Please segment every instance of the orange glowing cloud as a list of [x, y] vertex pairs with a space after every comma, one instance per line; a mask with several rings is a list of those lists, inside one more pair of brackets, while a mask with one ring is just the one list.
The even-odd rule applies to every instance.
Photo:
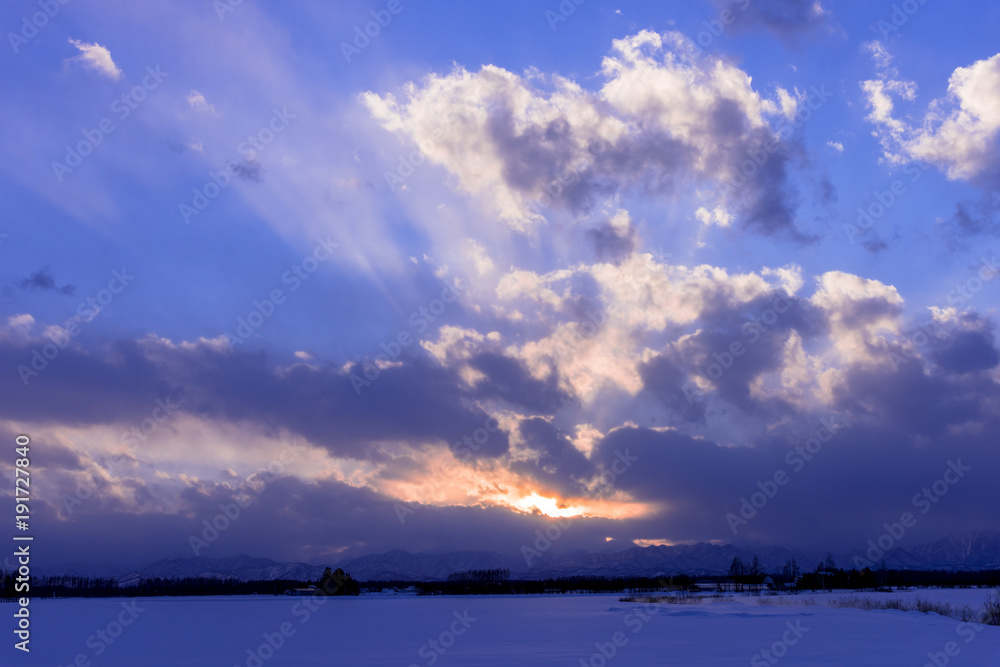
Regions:
[[424, 462], [423, 471], [405, 479], [386, 479], [374, 478], [370, 480], [379, 492], [404, 501], [436, 505], [499, 506], [523, 513], [540, 514], [555, 518], [578, 517], [592, 517], [614, 519], [628, 519], [651, 515], [656, 509], [653, 505], [635, 502], [628, 494], [618, 491], [609, 496], [600, 498], [574, 497], [561, 498], [550, 490], [538, 487], [534, 480], [515, 474], [499, 461], [471, 463], [458, 461], [449, 452], [414, 452], [411, 457]]

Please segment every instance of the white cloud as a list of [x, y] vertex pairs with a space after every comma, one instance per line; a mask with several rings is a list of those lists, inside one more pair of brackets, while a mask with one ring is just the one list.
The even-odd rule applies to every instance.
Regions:
[[115, 81], [121, 78], [122, 72], [114, 62], [108, 49], [104, 46], [94, 43], [87, 43], [70, 38], [69, 42], [77, 48], [81, 53], [68, 60], [72, 61], [81, 62], [84, 66], [97, 72]]
[[818, 288], [809, 301], [825, 312], [831, 329], [830, 341], [844, 363], [850, 363], [886, 361], [884, 333], [898, 334], [901, 320], [903, 300], [894, 286], [839, 271], [830, 271], [816, 278]]
[[215, 116], [216, 112], [214, 105], [208, 103], [203, 94], [193, 89], [187, 96], [187, 101], [193, 110]]
[[865, 43], [861, 46], [871, 54], [874, 64], [878, 70], [887, 70], [891, 67], [892, 59], [891, 55], [880, 41], [876, 40], [874, 41]]
[[[503, 348], [503, 354], [521, 361], [535, 379], [556, 379], [561, 389], [587, 406], [615, 391], [624, 396], [634, 396], [644, 387], [639, 367], [657, 350], [663, 348], [663, 334], [695, 327], [702, 316], [721, 307], [736, 309], [780, 288], [794, 294], [802, 285], [801, 269], [794, 265], [747, 274], [730, 274], [724, 269], [705, 265], [689, 267], [660, 264], [647, 254], [634, 253], [622, 262], [585, 265], [541, 274], [522, 269], [512, 270], [500, 279], [496, 295], [505, 308], [493, 310], [513, 323], [520, 320], [513, 313], [532, 311], [533, 334], [529, 340], [510, 340]], [[461, 339], [462, 345], [481, 340], [469, 332], [456, 330], [428, 348], [439, 360], [467, 358], [456, 350]], [[584, 285], [597, 288], [593, 294]]]
[[826, 145], [833, 150], [841, 154], [844, 150], [844, 147], [842, 143], [830, 140]]
[[5, 326], [0, 326], [0, 340], [6, 340], [18, 342], [27, 341], [30, 337], [31, 331], [36, 321], [32, 315], [26, 313], [8, 317]]
[[631, 184], [642, 183], [668, 193], [689, 182], [733, 180], [748, 148], [774, 136], [765, 115], [794, 114], [799, 101], [782, 88], [777, 101], [764, 98], [752, 88], [750, 76], [724, 59], [694, 56], [691, 42], [681, 34], [644, 31], [613, 42], [611, 52], [602, 62], [603, 87], [593, 92], [564, 77], [534, 72], [521, 76], [490, 64], [473, 73], [459, 67], [446, 75], [432, 75], [419, 84], [406, 84], [403, 98], [366, 92], [360, 98], [374, 118], [386, 129], [412, 141], [429, 162], [445, 166], [459, 189], [483, 199], [513, 229], [529, 233], [545, 222], [541, 209], [554, 203], [580, 210]]
[[799, 100], [783, 88], [778, 88], [777, 92], [778, 98], [778, 103], [782, 114], [788, 122], [792, 122], [798, 109]]
[[723, 227], [729, 227], [732, 221], [732, 216], [722, 207], [717, 207], [710, 211], [704, 207], [699, 207], [695, 213], [696, 218], [705, 226], [716, 225]]
[[948, 96], [932, 101], [921, 123], [916, 124], [893, 117], [892, 94], [912, 101], [917, 88], [910, 82], [891, 80], [866, 81], [861, 84], [872, 110], [867, 118], [877, 126], [875, 133], [882, 143], [885, 157], [894, 162], [916, 159], [932, 164], [942, 169], [950, 179], [971, 180], [1000, 166], [1000, 54], [954, 70], [949, 80]]

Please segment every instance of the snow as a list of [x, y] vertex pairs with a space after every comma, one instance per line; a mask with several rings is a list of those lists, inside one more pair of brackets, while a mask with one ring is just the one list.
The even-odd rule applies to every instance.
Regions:
[[[846, 593], [771, 597], [791, 604], [761, 605], [753, 596], [722, 600], [706, 598], [698, 605], [620, 603], [617, 595], [490, 596], [370, 596], [322, 599], [266, 596], [167, 598], [32, 600], [30, 656], [14, 650], [11, 629], [5, 630], [0, 664], [169, 666], [196, 665], [263, 667], [273, 665], [457, 665], [476, 666], [513, 664], [519, 667], [562, 665], [909, 665], [1000, 665], [1000, 627], [967, 624], [934, 614], [831, 608], [826, 603]], [[923, 590], [892, 593], [892, 597], [914, 596], [980, 608], [987, 592], [981, 589]], [[10, 629], [15, 605], [0, 605]], [[760, 652], [771, 649], [784, 656], [770, 663]], [[270, 635], [278, 650], [269, 651], [264, 635]], [[324, 603], [310, 612], [306, 604]], [[601, 649], [614, 656], [605, 661]], [[110, 644], [95, 633], [101, 629]], [[811, 597], [817, 604], [801, 604]]]

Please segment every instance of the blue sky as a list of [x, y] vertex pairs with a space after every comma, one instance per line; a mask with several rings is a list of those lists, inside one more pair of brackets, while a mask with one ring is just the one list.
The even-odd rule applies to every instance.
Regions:
[[[38, 526], [56, 546], [94, 562], [106, 557], [99, 540], [117, 534], [122, 563], [193, 554], [190, 537], [230, 499], [249, 493], [254, 503], [201, 556], [240, 553], [312, 560], [387, 549], [485, 548], [514, 554], [535, 528], [563, 515], [580, 526], [558, 548], [624, 548], [636, 544], [748, 540], [842, 549], [860, 546], [960, 455], [974, 470], [906, 539], [933, 539], [953, 529], [1000, 528], [988, 499], [998, 404], [993, 257], [997, 232], [1000, 76], [992, 3], [723, 2], [299, 3], [6, 4], [0, 14], [6, 39], [0, 191], [8, 214], [0, 229], [3, 431], [29, 434], [37, 444]], [[833, 441], [745, 526], [733, 531], [730, 517], [822, 419], [840, 420]], [[267, 483], [259, 475], [290, 442], [298, 453]], [[482, 448], [465, 457], [454, 444], [492, 424]], [[627, 448], [644, 463], [620, 476], [611, 466]], [[150, 415], [168, 397], [181, 405], [160, 421]], [[858, 208], [876, 213], [869, 229], [858, 227]], [[400, 520], [400, 502], [424, 511]], [[262, 529], [280, 538], [261, 544]]]

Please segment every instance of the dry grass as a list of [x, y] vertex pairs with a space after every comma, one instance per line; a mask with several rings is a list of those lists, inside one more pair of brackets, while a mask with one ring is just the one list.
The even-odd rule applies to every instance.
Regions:
[[683, 592], [672, 594], [653, 595], [649, 594], [643, 595], [631, 595], [620, 597], [618, 601], [625, 602], [658, 603], [677, 604], [700, 604], [702, 600], [702, 596], [693, 595]]
[[815, 598], [810, 597], [801, 597], [797, 596], [793, 597], [785, 596], [768, 596], [758, 598], [757, 603], [762, 606], [812, 606], [816, 604]]
[[918, 597], [912, 600], [897, 598], [887, 598], [883, 599], [853, 595], [846, 596], [830, 601], [830, 607], [847, 608], [857, 608], [865, 610], [883, 610], [892, 609], [904, 611], [915, 611], [923, 613], [935, 613], [965, 622], [979, 622], [992, 625], [1000, 625], [1000, 589], [990, 592], [981, 612], [965, 604], [953, 607], [949, 604]]
[[983, 623], [996, 626], [1000, 626], [1000, 589], [995, 589], [989, 593], [984, 604], [983, 613]]
[[[829, 606], [835, 608], [856, 608], [864, 610], [889, 610], [912, 611], [924, 613], [934, 613], [956, 619], [963, 622], [974, 622], [1000, 626], [1000, 588], [990, 591], [981, 610], [976, 609], [966, 604], [953, 606], [949, 604], [919, 597], [910, 600], [896, 597], [874, 597], [852, 594], [829, 600]], [[732, 601], [734, 596], [717, 593], [707, 597], [681, 592], [661, 594], [629, 595], [621, 597], [618, 601], [627, 602], [681, 604], [700, 604], [703, 599], [717, 599], [721, 601]], [[814, 597], [765, 596], [757, 598], [757, 604], [763, 606], [812, 606], [817, 604]]]

